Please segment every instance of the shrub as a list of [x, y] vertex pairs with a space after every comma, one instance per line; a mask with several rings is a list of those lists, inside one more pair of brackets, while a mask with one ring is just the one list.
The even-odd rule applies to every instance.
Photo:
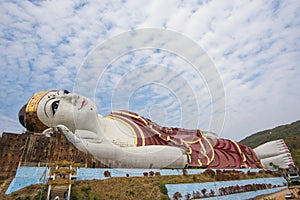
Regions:
[[166, 195], [167, 195], [168, 192], [166, 186], [165, 188], [165, 184], [161, 184], [160, 183], [159, 188], [161, 192], [162, 193]]
[[197, 199], [201, 197], [200, 192], [198, 191], [194, 192], [196, 191], [193, 191], [193, 199]]
[[135, 194], [134, 191], [130, 190], [131, 191], [126, 191], [126, 193], [132, 196]]
[[71, 193], [70, 198], [70, 200], [80, 200], [78, 198], [78, 194], [76, 190], [75, 192], [74, 189]]
[[42, 197], [42, 192], [40, 191], [38, 191], [38, 194], [34, 196], [34, 200], [40, 200]]
[[152, 171], [150, 171], [149, 174], [150, 176], [154, 176], [154, 172]]
[[211, 189], [209, 195], [209, 196], [213, 197], [215, 195], [215, 191]]
[[247, 175], [249, 176], [253, 176], [257, 174], [255, 172], [247, 171]]
[[175, 192], [177, 193], [174, 193], [173, 198], [176, 200], [180, 200], [178, 199], [182, 198], [182, 194], [179, 192]]
[[104, 176], [107, 177], [111, 177], [111, 175], [110, 171], [106, 170], [105, 172], [104, 170]]
[[148, 172], [143, 172], [143, 176], [147, 177], [148, 176]]
[[18, 196], [18, 192], [13, 192], [12, 195], [14, 197]]
[[215, 172], [211, 169], [207, 168], [209, 169], [206, 169], [203, 173], [204, 175], [208, 175], [208, 176], [213, 178], [214, 176], [215, 178]]
[[160, 200], [169, 200], [169, 197], [168, 196], [163, 194], [163, 196], [162, 194], [160, 198], [162, 199]]
[[215, 177], [216, 180], [219, 181], [224, 181], [225, 179], [224, 175], [222, 174], [217, 173]]
[[194, 174], [193, 176], [193, 182], [196, 182], [197, 180], [197, 178]]
[[91, 190], [91, 186], [89, 185], [87, 186], [83, 186], [81, 187], [81, 191], [85, 192], [89, 192]]
[[191, 194], [189, 193], [188, 193], [185, 195], [185, 199], [188, 200], [192, 199], [191, 198]]
[[87, 199], [90, 199], [90, 195], [91, 187], [89, 184], [88, 186], [84, 187], [86, 186], [81, 187], [81, 191], [83, 191], [84, 192]]
[[155, 176], [160, 176], [161, 175], [160, 172], [155, 172]]
[[220, 188], [219, 189], [219, 193], [222, 197], [222, 195], [227, 195], [227, 191], [226, 188], [222, 187]]
[[207, 191], [204, 187], [201, 191], [201, 193], [204, 195], [202, 196], [206, 196], [206, 193]]

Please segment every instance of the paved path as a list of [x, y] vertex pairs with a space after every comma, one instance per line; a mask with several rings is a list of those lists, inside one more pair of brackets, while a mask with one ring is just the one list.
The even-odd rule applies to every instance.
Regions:
[[[285, 190], [275, 193], [269, 195], [265, 195], [255, 198], [255, 200], [261, 200], [270, 199], [281, 200], [285, 200], [285, 194], [290, 193], [289, 189], [285, 189]], [[296, 197], [298, 197], [298, 195], [296, 195], [296, 190], [294, 190], [294, 195], [295, 193]], [[300, 200], [300, 198], [296, 198], [294, 199], [297, 200], [295, 199]], [[292, 189], [291, 191], [293, 191]]]

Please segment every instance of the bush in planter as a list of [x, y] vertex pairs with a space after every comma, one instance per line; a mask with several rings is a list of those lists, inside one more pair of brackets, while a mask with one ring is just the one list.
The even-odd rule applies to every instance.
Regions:
[[104, 172], [104, 176], [107, 177], [111, 177], [111, 173], [107, 170], [105, 171]]
[[143, 172], [143, 176], [147, 177], [148, 176], [148, 172]]
[[150, 171], [149, 174], [150, 176], [154, 176], [154, 172], [152, 171]]
[[175, 192], [177, 193], [174, 193], [173, 198], [176, 200], [180, 200], [178, 199], [182, 198], [182, 194], [179, 192]]
[[211, 197], [213, 197], [215, 195], [215, 191], [211, 189], [209, 195]]
[[213, 170], [208, 168], [209, 169], [206, 169], [203, 173], [204, 175], [208, 175], [208, 176], [213, 178], [214, 176], [215, 178], [215, 174], [216, 174]]
[[161, 175], [160, 172], [155, 172], [155, 176], [160, 176]]
[[200, 192], [198, 191], [194, 192], [196, 191], [193, 191], [193, 199], [197, 199], [201, 197]]
[[185, 199], [188, 200], [192, 199], [191, 198], [191, 194], [189, 193], [188, 193], [185, 195]]
[[204, 187], [201, 191], [201, 193], [204, 195], [202, 196], [206, 196], [206, 193], [207, 191]]

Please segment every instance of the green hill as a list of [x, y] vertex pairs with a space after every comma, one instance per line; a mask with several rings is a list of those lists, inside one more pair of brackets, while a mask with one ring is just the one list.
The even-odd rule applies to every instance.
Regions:
[[266, 142], [280, 139], [284, 139], [285, 142], [290, 150], [295, 163], [298, 166], [300, 166], [300, 120], [290, 124], [278, 126], [278, 127], [271, 129], [262, 131], [251, 135], [240, 141], [240, 143], [247, 145], [253, 148], [254, 148]]

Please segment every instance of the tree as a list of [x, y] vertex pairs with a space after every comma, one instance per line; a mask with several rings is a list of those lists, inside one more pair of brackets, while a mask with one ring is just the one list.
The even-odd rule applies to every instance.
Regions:
[[173, 198], [176, 200], [180, 200], [178, 199], [182, 198], [182, 194], [179, 192], [175, 192], [173, 196]]
[[188, 192], [185, 196], [186, 200], [190, 200], [191, 198], [191, 194], [189, 193]]
[[105, 171], [104, 172], [104, 176], [107, 177], [111, 177], [111, 173], [107, 170]]
[[215, 191], [211, 189], [209, 195], [209, 196], [213, 197], [215, 195]]
[[206, 193], [207, 191], [204, 187], [201, 191], [201, 193], [204, 195], [202, 196], [206, 196]]

